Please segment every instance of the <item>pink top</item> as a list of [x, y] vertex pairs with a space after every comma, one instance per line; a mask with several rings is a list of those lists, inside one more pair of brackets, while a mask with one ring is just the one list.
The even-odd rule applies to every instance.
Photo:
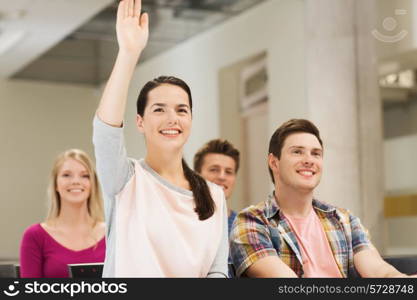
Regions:
[[285, 215], [294, 231], [300, 247], [300, 250], [303, 261], [304, 277], [309, 278], [325, 277], [340, 278], [342, 277], [340, 273], [321, 223], [313, 208], [310, 213], [306, 218], [298, 218]]
[[214, 260], [221, 241], [224, 225], [225, 200], [223, 191], [219, 186], [208, 183], [216, 207], [215, 212], [210, 218], [200, 221], [194, 209], [195, 205], [192, 192], [173, 186], [152, 174], [150, 170], [146, 170], [136, 160], [135, 165], [135, 173], [122, 191], [117, 197], [116, 232], [116, 240], [115, 277], [206, 277]]
[[23, 236], [20, 249], [20, 271], [21, 277], [40, 278], [64, 278], [69, 277], [67, 264], [84, 263], [92, 263], [103, 262], [105, 257], [105, 238], [101, 239], [97, 244], [88, 248], [82, 250], [76, 251], [66, 248], [59, 243], [39, 224], [34, 224], [27, 228]]

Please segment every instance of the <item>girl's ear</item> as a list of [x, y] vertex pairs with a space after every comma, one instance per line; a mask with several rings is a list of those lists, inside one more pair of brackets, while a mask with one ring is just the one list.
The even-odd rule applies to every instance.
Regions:
[[143, 117], [138, 114], [137, 113], [136, 124], [137, 128], [139, 132], [144, 133], [144, 126]]

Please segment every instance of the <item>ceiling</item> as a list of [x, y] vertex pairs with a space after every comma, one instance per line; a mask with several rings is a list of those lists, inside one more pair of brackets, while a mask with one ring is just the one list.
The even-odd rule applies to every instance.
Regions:
[[[118, 0], [15, 0], [0, 2], [0, 78], [24, 79], [94, 85], [99, 85], [108, 78], [118, 49], [115, 30], [115, 19]], [[195, 35], [215, 26], [228, 19], [264, 1], [265, 0], [143, 0], [143, 10], [150, 14], [150, 35], [147, 47], [141, 57], [142, 62], [178, 44]]]

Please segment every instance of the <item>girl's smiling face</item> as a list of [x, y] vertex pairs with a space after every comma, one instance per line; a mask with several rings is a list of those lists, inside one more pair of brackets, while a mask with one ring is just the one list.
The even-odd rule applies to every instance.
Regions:
[[148, 146], [152, 145], [158, 148], [182, 148], [190, 134], [192, 121], [191, 114], [191, 110], [189, 98], [187, 92], [178, 86], [170, 84], [161, 84], [149, 92], [147, 96], [147, 102], [143, 116], [137, 115], [137, 124], [139, 131], [143, 133]]
[[56, 183], [56, 191], [59, 193], [61, 202], [68, 202], [74, 204], [82, 204], [87, 201], [90, 196], [91, 190], [91, 186], [90, 175], [88, 171], [84, 165], [78, 161], [70, 158], [65, 160], [57, 174]]

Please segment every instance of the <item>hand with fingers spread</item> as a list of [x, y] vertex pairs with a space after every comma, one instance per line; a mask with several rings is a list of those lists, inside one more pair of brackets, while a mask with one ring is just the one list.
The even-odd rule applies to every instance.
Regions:
[[117, 26], [116, 24], [117, 38], [120, 51], [126, 52], [128, 54], [139, 55], [145, 47], [147, 43], [149, 32], [148, 28], [149, 20], [148, 14], [146, 13], [141, 14], [141, 0], [122, 0], [119, 4], [117, 14]]
[[135, 68], [142, 51], [145, 47], [147, 43], [149, 33], [148, 26], [148, 15], [144, 12], [141, 16], [141, 0], [121, 0], [118, 7], [116, 28], [119, 47], [119, 52], [117, 56], [116, 61], [109, 79], [104, 90], [97, 113], [101, 120], [108, 124], [115, 126], [121, 126], [123, 120], [128, 93], [129, 86]]

